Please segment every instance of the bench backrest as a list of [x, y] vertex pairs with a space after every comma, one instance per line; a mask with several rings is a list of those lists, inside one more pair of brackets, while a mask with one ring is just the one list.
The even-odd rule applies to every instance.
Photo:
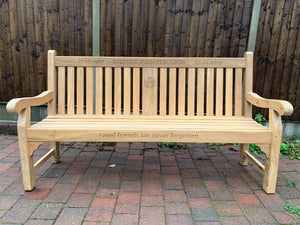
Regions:
[[243, 58], [207, 58], [193, 57], [187, 58], [147, 57], [91, 57], [69, 56], [56, 56], [56, 51], [50, 50], [48, 54], [48, 90], [55, 90], [55, 99], [48, 106], [49, 115], [61, 114], [72, 115], [88, 115], [119, 116], [128, 115], [138, 116], [142, 115], [161, 116], [251, 116], [251, 107], [244, 102], [244, 93], [252, 90], [253, 58], [252, 53], [246, 52]]

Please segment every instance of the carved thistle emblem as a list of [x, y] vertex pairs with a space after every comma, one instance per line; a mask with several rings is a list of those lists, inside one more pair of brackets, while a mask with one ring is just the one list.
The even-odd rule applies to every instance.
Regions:
[[145, 83], [145, 87], [149, 88], [153, 88], [155, 85], [155, 81], [153, 77], [148, 77], [145, 81], [144, 85]]

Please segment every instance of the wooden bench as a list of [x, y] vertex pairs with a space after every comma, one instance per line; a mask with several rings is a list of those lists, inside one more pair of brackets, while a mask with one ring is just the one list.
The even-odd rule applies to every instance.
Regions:
[[[56, 52], [52, 50], [48, 52], [48, 90], [35, 97], [13, 99], [7, 105], [7, 111], [11, 113], [19, 113], [18, 126], [19, 145], [24, 189], [30, 192], [35, 186], [35, 170], [51, 157], [54, 164], [60, 161], [59, 142], [65, 141], [106, 142], [197, 142], [215, 142], [240, 143], [240, 164], [247, 165], [248, 159], [252, 160], [264, 173], [263, 188], [268, 193], [275, 193], [282, 130], [281, 115], [292, 115], [293, 108], [291, 104], [285, 101], [264, 99], [252, 93], [253, 65], [253, 53], [246, 52], [243, 58], [174, 58], [150, 57], [146, 58], [136, 57], [102, 57], [56, 56]], [[252, 119], [252, 105], [269, 109], [270, 128], [263, 126]], [[30, 124], [30, 107], [40, 105], [48, 103], [48, 116], [43, 120], [33, 125]], [[249, 143], [256, 143], [266, 155], [266, 165], [262, 164], [249, 153]], [[50, 142], [50, 151], [36, 163], [33, 162], [33, 152], [45, 141]]]

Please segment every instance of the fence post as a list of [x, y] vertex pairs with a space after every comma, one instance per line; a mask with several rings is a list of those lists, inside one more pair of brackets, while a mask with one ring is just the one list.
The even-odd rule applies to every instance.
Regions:
[[[93, 51], [93, 56], [100, 56], [100, 0], [93, 0], [93, 6], [92, 4], [93, 10], [93, 47], [92, 45]], [[93, 111], [95, 114], [95, 88], [96, 80], [95, 69], [94, 67], [93, 76]]]
[[255, 48], [256, 37], [257, 35], [258, 26], [261, 3], [261, 0], [254, 0], [253, 4], [251, 20], [249, 35], [247, 50], [247, 51], [254, 52]]

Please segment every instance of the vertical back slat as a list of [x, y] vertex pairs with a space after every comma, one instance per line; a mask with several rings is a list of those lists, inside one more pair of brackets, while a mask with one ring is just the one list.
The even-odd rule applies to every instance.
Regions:
[[189, 68], [188, 71], [188, 95], [187, 102], [188, 106], [187, 110], [188, 112], [188, 116], [194, 116], [195, 114], [195, 69], [193, 68]]
[[158, 69], [156, 68], [143, 68], [142, 70], [143, 72], [142, 76], [143, 74], [142, 99], [142, 114], [145, 115], [157, 115], [157, 110], [158, 90], [158, 86], [157, 88], [158, 82]]
[[48, 86], [48, 90], [53, 90], [54, 92], [54, 96], [53, 100], [48, 103], [48, 115], [52, 115], [56, 114], [57, 90], [57, 75], [55, 65], [55, 61], [56, 51], [54, 50], [49, 50], [48, 53], [48, 74], [47, 72], [48, 80], [47, 79]]
[[139, 115], [140, 111], [140, 68], [133, 68], [133, 115]]
[[96, 81], [95, 90], [96, 88], [95, 93], [96, 97], [95, 104], [95, 113], [98, 115], [102, 115], [103, 103], [103, 68], [99, 67], [97, 67], [96, 70], [96, 76], [95, 83]]
[[167, 95], [167, 69], [165, 68], [161, 68], [160, 71], [160, 103], [160, 115], [166, 115], [166, 111]]
[[242, 114], [242, 77], [242, 69], [236, 69], [235, 72], [235, 105], [234, 111], [235, 109], [234, 115], [237, 116], [241, 116]]
[[87, 67], [86, 70], [86, 114], [93, 114], [93, 67]]
[[117, 115], [121, 115], [121, 84], [122, 86], [121, 68], [115, 68], [114, 71], [114, 114]]
[[105, 67], [105, 115], [111, 115], [112, 113], [112, 68], [107, 67], [106, 69]]
[[58, 70], [58, 114], [65, 114], [65, 67], [59, 67]]
[[226, 68], [226, 87], [225, 92], [226, 90], [225, 105], [225, 115], [228, 116], [232, 116], [232, 106], [233, 88], [233, 69], [231, 68]]
[[67, 110], [68, 114], [73, 115], [74, 113], [74, 94], [75, 96], [74, 88], [74, 84], [75, 80], [74, 75], [74, 67], [68, 67], [67, 72]]
[[204, 84], [205, 72], [204, 68], [198, 68], [197, 75], [197, 115], [199, 116], [203, 116], [204, 114]]
[[131, 69], [129, 68], [124, 68], [124, 102], [124, 115], [130, 115], [131, 101]]
[[185, 110], [186, 102], [185, 104], [186, 81], [186, 69], [184, 68], [179, 68], [178, 88], [178, 115], [180, 116], [184, 116], [185, 114]]
[[[245, 52], [244, 56], [246, 65], [245, 69], [244, 88], [244, 99], [246, 95], [246, 94], [253, 91], [253, 53], [251, 52]], [[244, 115], [247, 117], [252, 117], [252, 105], [248, 102], [244, 100]]]
[[[86, 114], [109, 115], [140, 115], [141, 109], [143, 115], [165, 115], [192, 116], [196, 115], [217, 116], [242, 116], [244, 110], [246, 117], [251, 113], [251, 109], [244, 105], [244, 85], [247, 90], [252, 90], [252, 83], [247, 75], [252, 76], [252, 69], [244, 70], [243, 65], [236, 65], [237, 69], [226, 63], [223, 68], [218, 68], [216, 64], [207, 63], [210, 68], [193, 68], [188, 63], [187, 67], [171, 68], [166, 68], [165, 64], [163, 68], [155, 67], [151, 63], [148, 68], [146, 62], [144, 67], [132, 68], [128, 65], [127, 67], [121, 68], [123, 61], [120, 61], [119, 67], [95, 68], [87, 60], [88, 64], [83, 63], [78, 67], [70, 63], [65, 64], [57, 57], [56, 65], [57, 67], [56, 85], [57, 95], [57, 113], [71, 115], [75, 114], [84, 115], [86, 105]], [[246, 66], [251, 63], [252, 55], [245, 54]], [[105, 113], [102, 111], [105, 106]], [[127, 61], [124, 61], [126, 66]]]
[[207, 89], [206, 96], [207, 94], [206, 103], [206, 115], [209, 116], [213, 116], [214, 112], [213, 113], [214, 103], [214, 68], [207, 68], [207, 86], [206, 91]]
[[175, 115], [176, 113], [176, 69], [174, 68], [170, 68], [169, 71], [169, 115]]
[[216, 86], [216, 116], [222, 116], [223, 114], [223, 68], [217, 68]]
[[84, 68], [82, 67], [77, 67], [77, 93], [76, 112], [78, 114], [84, 114]]

